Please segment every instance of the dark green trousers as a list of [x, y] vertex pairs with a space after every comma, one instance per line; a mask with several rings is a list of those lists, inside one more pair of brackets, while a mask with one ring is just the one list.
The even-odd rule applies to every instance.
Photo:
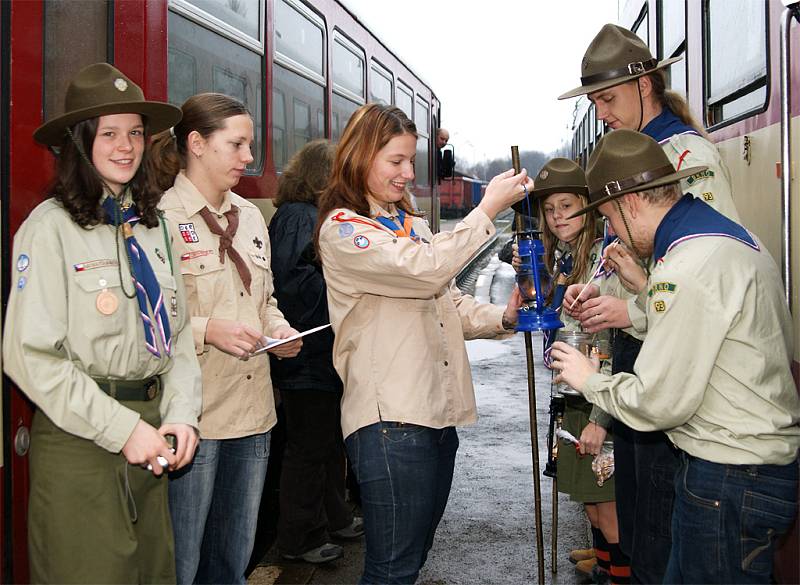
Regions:
[[[174, 547], [168, 504], [167, 475], [156, 478], [150, 471], [128, 464], [123, 455], [110, 453], [90, 441], [65, 432], [57, 427], [40, 410], [34, 414], [30, 455], [31, 482], [28, 521], [28, 537], [31, 583], [175, 583]], [[123, 402], [126, 406], [139, 412], [144, 420], [157, 428], [160, 422], [157, 399], [149, 402]]]

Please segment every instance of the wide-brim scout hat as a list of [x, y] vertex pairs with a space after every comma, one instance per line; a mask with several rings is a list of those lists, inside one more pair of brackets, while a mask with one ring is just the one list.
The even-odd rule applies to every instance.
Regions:
[[152, 101], [146, 101], [141, 88], [116, 68], [107, 63], [95, 63], [84, 68], [71, 80], [65, 95], [65, 113], [40, 126], [33, 134], [35, 140], [45, 145], [58, 146], [62, 143], [66, 130], [78, 122], [104, 115], [126, 113], [137, 113], [145, 117], [148, 133], [153, 134], [167, 129], [178, 123], [183, 115], [180, 109], [168, 103]]
[[591, 93], [627, 82], [664, 68], [679, 60], [682, 56], [670, 58], [659, 62], [652, 55], [646, 44], [634, 33], [629, 30], [614, 24], [606, 24], [595, 37], [584, 54], [581, 67], [581, 85], [559, 96], [559, 100]]
[[629, 193], [642, 191], [668, 184], [675, 183], [688, 176], [706, 170], [707, 166], [694, 166], [677, 172], [663, 149], [656, 141], [643, 133], [626, 129], [617, 129], [603, 136], [590, 157], [586, 173], [589, 192], [589, 205], [569, 217], [571, 218], [584, 214], [607, 202]]
[[581, 167], [571, 160], [564, 158], [553, 158], [544, 165], [534, 179], [534, 188], [528, 193], [527, 203], [524, 199], [512, 205], [514, 210], [527, 215], [534, 215], [537, 210], [536, 204], [545, 197], [555, 193], [572, 193], [587, 196], [588, 190], [585, 172]]

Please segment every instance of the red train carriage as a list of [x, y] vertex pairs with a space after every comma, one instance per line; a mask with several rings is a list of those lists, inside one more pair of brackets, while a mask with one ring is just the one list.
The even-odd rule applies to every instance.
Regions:
[[[734, 200], [745, 227], [757, 234], [782, 269], [787, 299], [793, 312], [792, 321], [795, 343], [792, 367], [796, 384], [800, 390], [800, 318], [798, 314], [798, 277], [800, 273], [800, 243], [796, 235], [800, 226], [800, 214], [790, 206], [800, 201], [797, 158], [800, 147], [800, 5], [796, 0], [704, 0], [700, 2], [676, 0], [626, 0], [621, 13], [620, 24], [631, 29], [650, 46], [652, 52], [659, 60], [681, 55], [685, 57], [668, 68], [671, 87], [686, 96], [693, 112], [700, 117], [731, 173]], [[576, 110], [572, 149], [573, 157], [584, 165], [605, 129], [595, 118], [594, 106], [583, 97]], [[779, 582], [800, 583], [797, 521], [794, 532], [778, 553], [775, 575]], [[786, 160], [793, 160], [794, 181], [790, 180], [791, 169]], [[783, 65], [784, 56], [792, 56], [789, 68]]]
[[[440, 103], [431, 89], [336, 0], [76, 0], [17, 0], [0, 2], [0, 58], [2, 105], [0, 116], [0, 178], [2, 230], [1, 252], [3, 308], [9, 295], [12, 238], [19, 225], [44, 196], [52, 168], [52, 155], [31, 140], [33, 129], [61, 112], [66, 83], [83, 65], [98, 61], [110, 61], [141, 85], [147, 97], [179, 103], [199, 91], [217, 91], [236, 96], [246, 104], [254, 116], [256, 131], [255, 160], [236, 190], [270, 215], [278, 177], [288, 158], [305, 143], [320, 136], [337, 140], [352, 112], [363, 103], [377, 101], [398, 105], [416, 123], [419, 133], [415, 192], [419, 206], [427, 212], [435, 229], [438, 225], [438, 203], [432, 179], [435, 175], [433, 138], [440, 118]], [[3, 445], [0, 490], [0, 574], [3, 582], [27, 582], [26, 540], [28, 431], [32, 406], [7, 378], [3, 378]]]

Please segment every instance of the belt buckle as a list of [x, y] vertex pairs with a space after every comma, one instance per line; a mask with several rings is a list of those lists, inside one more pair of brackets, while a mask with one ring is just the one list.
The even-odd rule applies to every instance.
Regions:
[[154, 377], [149, 385], [146, 390], [147, 401], [152, 400], [157, 396], [159, 386], [159, 381], [158, 377]]

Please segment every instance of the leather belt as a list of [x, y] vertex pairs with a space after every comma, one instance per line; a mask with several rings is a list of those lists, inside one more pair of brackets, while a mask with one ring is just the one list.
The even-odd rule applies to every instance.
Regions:
[[154, 399], [159, 395], [161, 388], [160, 376], [154, 376], [144, 380], [124, 380], [94, 379], [100, 389], [113, 398], [120, 401], [150, 401]]

